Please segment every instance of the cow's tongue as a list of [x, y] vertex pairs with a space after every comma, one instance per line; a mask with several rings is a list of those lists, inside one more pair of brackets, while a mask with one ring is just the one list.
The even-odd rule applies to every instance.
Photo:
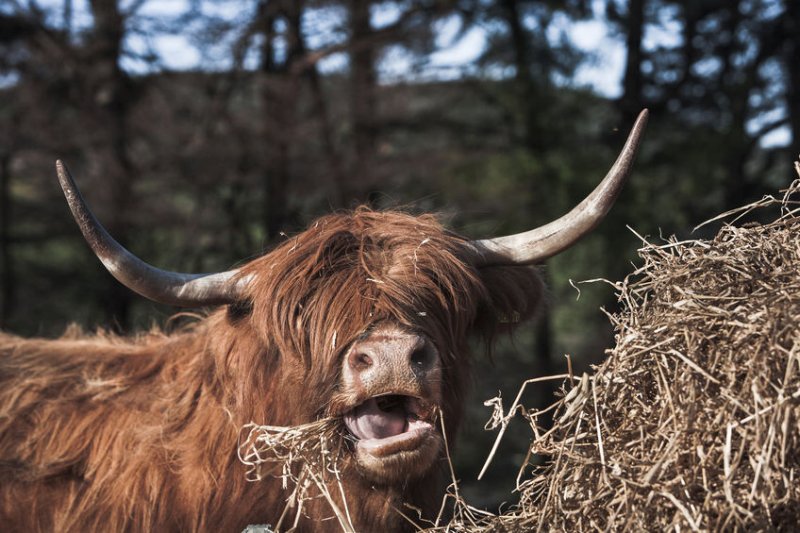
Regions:
[[403, 403], [397, 401], [388, 403], [384, 401], [379, 402], [376, 398], [371, 398], [348, 413], [344, 417], [345, 424], [352, 434], [360, 439], [381, 439], [401, 434], [408, 429], [407, 414]]

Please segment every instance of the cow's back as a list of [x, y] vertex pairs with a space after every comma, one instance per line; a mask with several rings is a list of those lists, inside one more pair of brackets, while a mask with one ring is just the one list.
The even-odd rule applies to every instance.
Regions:
[[146, 343], [127, 342], [112, 336], [77, 336], [53, 340], [35, 339], [31, 340], [0, 333], [0, 514], [12, 530], [126, 530], [126, 524], [166, 523], [155, 516], [139, 516], [132, 520], [137, 513], [152, 515], [158, 507], [137, 505], [142, 498], [166, 495], [165, 458], [142, 437], [143, 428], [159, 428], [161, 416], [154, 412], [152, 399], [147, 394], [156, 392], [162, 364]]

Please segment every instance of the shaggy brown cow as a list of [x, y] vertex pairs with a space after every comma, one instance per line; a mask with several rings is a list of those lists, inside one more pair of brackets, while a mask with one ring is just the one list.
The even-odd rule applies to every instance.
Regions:
[[[221, 305], [212, 314], [176, 334], [151, 333], [134, 337], [67, 335], [58, 340], [24, 339], [0, 333], [0, 523], [3, 531], [241, 531], [246, 524], [274, 522], [288, 495], [277, 478], [248, 483], [236, 453], [239, 429], [248, 422], [295, 426], [326, 416], [339, 417], [347, 451], [341, 475], [354, 525], [357, 531], [398, 531], [408, 527], [395, 510], [409, 502], [427, 515], [438, 505], [443, 436], [433, 417], [441, 409], [447, 434], [455, 434], [461, 417], [468, 363], [466, 338], [473, 332], [489, 339], [500, 329], [531, 315], [542, 297], [539, 276], [529, 266], [564, 249], [597, 224], [611, 206], [628, 173], [647, 117], [643, 112], [610, 174], [584, 202], [559, 220], [528, 233], [472, 242], [444, 230], [434, 217], [358, 209], [351, 213], [326, 216], [267, 254], [234, 271], [206, 276], [171, 273], [153, 268], [118, 246], [89, 212], [65, 168], [58, 163], [59, 178], [76, 219], [94, 252], [122, 283], [155, 301], [182, 306]], [[332, 514], [322, 499], [308, 502], [298, 525], [303, 532], [338, 528], [336, 521], [316, 522]]]

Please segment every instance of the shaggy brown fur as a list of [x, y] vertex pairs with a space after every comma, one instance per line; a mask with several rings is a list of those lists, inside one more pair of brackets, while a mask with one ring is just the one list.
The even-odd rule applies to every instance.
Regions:
[[[242, 268], [242, 276], [251, 276], [246, 301], [220, 309], [177, 334], [153, 333], [125, 339], [107, 335], [63, 337], [57, 340], [24, 339], [0, 333], [0, 520], [7, 530], [50, 531], [241, 531], [246, 524], [275, 522], [288, 497], [278, 479], [249, 483], [236, 455], [238, 430], [248, 422], [290, 425], [305, 423], [325, 415], [339, 390], [343, 351], [374, 324], [389, 322], [421, 332], [435, 343], [442, 357], [444, 417], [449, 435], [455, 434], [462, 415], [462, 400], [468, 369], [466, 338], [473, 332], [490, 341], [497, 331], [531, 315], [541, 297], [541, 284], [534, 270], [522, 267], [473, 268], [462, 259], [464, 239], [444, 231], [434, 217], [359, 209], [354, 212], [323, 217], [302, 233]], [[348, 468], [343, 482], [358, 531], [396, 531], [406, 527], [394, 509], [407, 502], [428, 511], [438, 504], [438, 467], [416, 481], [384, 486], [365, 481], [355, 468]], [[300, 521], [302, 530], [337, 529], [336, 521], [313, 522], [332, 515], [322, 499], [304, 509], [311, 516]]]

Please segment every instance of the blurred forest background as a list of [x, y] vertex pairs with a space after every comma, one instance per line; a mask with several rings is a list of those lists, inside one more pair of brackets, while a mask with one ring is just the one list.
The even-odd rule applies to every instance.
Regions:
[[[662, 233], [688, 237], [693, 226], [720, 212], [776, 191], [793, 180], [791, 163], [800, 150], [800, 2], [793, 0], [259, 0], [4, 0], [0, 5], [0, 328], [19, 334], [57, 336], [71, 323], [130, 332], [164, 323], [176, 311], [145, 301], [117, 284], [88, 250], [70, 216], [54, 174], [54, 159], [65, 159], [97, 215], [116, 238], [147, 262], [176, 271], [224, 270], [262, 252], [322, 214], [361, 203], [443, 213], [451, 227], [474, 238], [518, 232], [559, 217], [587, 194], [608, 170], [639, 110], [649, 107], [652, 117], [633, 176], [609, 217], [588, 239], [542, 267], [551, 293], [543, 318], [500, 346], [492, 362], [476, 357], [475, 393], [470, 400], [470, 419], [458, 446], [457, 469], [473, 504], [492, 505], [508, 500], [530, 436], [523, 424], [509, 433], [484, 483], [473, 482], [495, 436], [481, 429], [490, 412], [481, 403], [501, 390], [507, 406], [524, 378], [563, 372], [567, 352], [582, 372], [613, 343], [613, 332], [599, 307], [615, 312], [614, 290], [602, 283], [581, 285], [581, 299], [568, 280], [622, 279], [632, 268], [640, 241], [626, 226], [657, 243]], [[586, 45], [581, 32], [600, 27], [613, 47]], [[526, 403], [548, 404], [553, 391], [541, 386]]]

